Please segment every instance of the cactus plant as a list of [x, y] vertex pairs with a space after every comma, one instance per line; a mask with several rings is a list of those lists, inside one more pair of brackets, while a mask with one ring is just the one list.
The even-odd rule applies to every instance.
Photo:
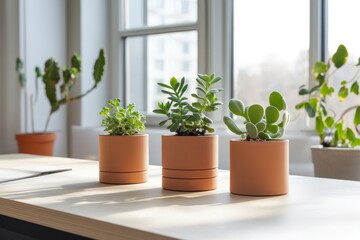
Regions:
[[[333, 107], [328, 105], [328, 98], [335, 92], [335, 88], [330, 83], [332, 79], [331, 78], [336, 72], [346, 64], [348, 55], [348, 51], [344, 45], [340, 45], [333, 56], [329, 59], [327, 63], [321, 61], [314, 64], [312, 71], [317, 84], [309, 90], [305, 85], [300, 86], [299, 95], [309, 97], [295, 106], [296, 109], [305, 109], [305, 110], [310, 118], [315, 118], [315, 128], [320, 140], [320, 144], [324, 147], [355, 147], [360, 145], [360, 104], [357, 103], [347, 108], [340, 114], [334, 111]], [[359, 96], [359, 84], [358, 80], [360, 72], [360, 58], [355, 66], [357, 69], [354, 73], [353, 77], [349, 80], [342, 80], [337, 95], [340, 103], [344, 101], [350, 93]], [[354, 112], [353, 119], [353, 128], [345, 126], [344, 117], [351, 112]]]
[[269, 95], [269, 103], [270, 105], [265, 108], [259, 104], [254, 104], [250, 106], [245, 106], [241, 100], [233, 99], [229, 100], [229, 111], [235, 115], [242, 117], [245, 121], [243, 122], [244, 126], [243, 128], [238, 127], [234, 120], [228, 116], [224, 116], [223, 120], [230, 131], [240, 136], [241, 139], [249, 141], [253, 140], [258, 141], [264, 141], [277, 138], [281, 138], [284, 134], [290, 119], [290, 115], [286, 110], [287, 105], [282, 95], [278, 92], [274, 91]]
[[[37, 99], [37, 82], [40, 77], [45, 85], [45, 92], [50, 104], [50, 111], [47, 118], [44, 130], [46, 133], [50, 119], [53, 113], [59, 109], [61, 105], [68, 104], [83, 97], [88, 94], [97, 87], [97, 86], [101, 81], [104, 71], [105, 63], [106, 63], [104, 50], [102, 48], [94, 65], [93, 73], [94, 83], [92, 87], [84, 93], [74, 97], [70, 96], [70, 91], [76, 82], [81, 71], [81, 61], [80, 56], [76, 53], [74, 53], [71, 59], [71, 67], [63, 67], [62, 74], [63, 81], [58, 90], [57, 88], [61, 78], [60, 69], [56, 60], [49, 58], [44, 65], [44, 73], [42, 73], [39, 67], [35, 67], [36, 78], [35, 82], [36, 96]], [[16, 62], [16, 70], [19, 76], [20, 86], [25, 90], [25, 98], [27, 98], [25, 75], [23, 69], [23, 63], [19, 57]], [[32, 109], [35, 102], [31, 98], [30, 105]], [[58, 99], [57, 94], [59, 91], [61, 95], [60, 99]], [[31, 110], [32, 126], [33, 126], [33, 114]], [[34, 126], [32, 130], [34, 133]], [[25, 110], [27, 105], [25, 104]]]
[[104, 118], [101, 125], [105, 127], [105, 131], [110, 135], [134, 135], [143, 132], [145, 129], [144, 121], [145, 123], [145, 116], [139, 112], [135, 111], [135, 104], [130, 104], [125, 108], [120, 108], [120, 99], [116, 98], [116, 99], [108, 101], [108, 107], [103, 107], [99, 114]]
[[212, 121], [209, 117], [204, 114], [207, 112], [215, 112], [222, 103], [221, 103], [215, 95], [223, 90], [222, 89], [212, 88], [213, 85], [221, 80], [221, 77], [215, 77], [215, 75], [199, 74], [196, 80], [198, 84], [197, 89], [200, 94], [192, 93], [191, 96], [197, 100], [190, 104], [187, 97], [183, 96], [188, 88], [188, 84], [185, 83], [185, 79], [183, 77], [180, 82], [173, 76], [170, 80], [170, 84], [159, 83], [157, 84], [163, 88], [162, 93], [169, 95], [167, 103], [159, 102], [157, 106], [160, 107], [152, 112], [164, 115], [168, 118], [158, 124], [161, 126], [165, 125], [169, 120], [170, 124], [167, 128], [172, 132], [175, 132], [177, 136], [201, 136], [206, 134], [206, 132], [212, 133], [215, 130], [211, 127]]

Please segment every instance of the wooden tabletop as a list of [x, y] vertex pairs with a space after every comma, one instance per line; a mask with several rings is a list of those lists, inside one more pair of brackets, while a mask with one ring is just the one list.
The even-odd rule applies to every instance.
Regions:
[[288, 195], [273, 197], [253, 197], [229, 194], [229, 172], [224, 170], [219, 171], [219, 188], [213, 191], [188, 193], [163, 190], [161, 186], [161, 167], [150, 166], [149, 181], [143, 184], [129, 185], [108, 185], [98, 183], [98, 165], [96, 161], [51, 157], [43, 157], [17, 154], [15, 155], [0, 155], [0, 168], [23, 170], [72, 168], [69, 171], [4, 183], [0, 184], [0, 214], [88, 237], [98, 239], [165, 239], [169, 238], [192, 239], [360, 239], [360, 182], [296, 176], [290, 176], [290, 191]]

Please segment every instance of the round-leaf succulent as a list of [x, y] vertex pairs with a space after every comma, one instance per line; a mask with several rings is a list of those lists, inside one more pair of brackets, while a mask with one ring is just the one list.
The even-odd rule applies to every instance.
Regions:
[[282, 95], [278, 92], [275, 91], [270, 94], [269, 99], [270, 106], [266, 107], [265, 111], [263, 106], [256, 104], [246, 107], [242, 101], [235, 99], [231, 99], [229, 102], [229, 108], [230, 112], [244, 119], [244, 126], [241, 128], [237, 126], [233, 119], [227, 116], [224, 116], [224, 122], [230, 131], [240, 136], [241, 139], [261, 141], [273, 139], [282, 137], [289, 122], [290, 116], [286, 109], [286, 102]]
[[101, 126], [105, 127], [104, 131], [111, 135], [134, 135], [143, 132], [145, 129], [144, 121], [145, 123], [145, 116], [139, 112], [135, 111], [135, 104], [130, 104], [125, 108], [120, 107], [120, 99], [116, 98], [116, 99], [107, 101], [109, 106], [103, 108], [99, 114], [104, 117]]

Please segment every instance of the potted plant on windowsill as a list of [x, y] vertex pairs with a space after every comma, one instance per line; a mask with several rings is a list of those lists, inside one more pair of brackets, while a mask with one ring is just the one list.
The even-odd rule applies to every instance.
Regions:
[[[55, 132], [48, 132], [48, 127], [51, 117], [60, 107], [62, 105], [68, 104], [85, 96], [95, 89], [101, 81], [103, 75], [105, 64], [105, 54], [102, 48], [94, 65], [94, 70], [93, 74], [94, 80], [94, 84], [89, 90], [84, 93], [74, 97], [70, 93], [72, 88], [76, 82], [81, 71], [81, 61], [80, 57], [76, 52], [71, 59], [71, 66], [62, 68], [61, 72], [57, 62], [53, 58], [49, 58], [44, 65], [44, 72], [41, 72], [40, 67], [35, 68], [36, 77], [35, 81], [36, 85], [35, 100], [32, 94], [28, 95], [26, 85], [26, 80], [23, 67], [23, 62], [18, 58], [16, 62], [16, 68], [19, 78], [20, 85], [24, 92], [25, 124], [27, 130], [27, 122], [28, 113], [29, 111], [31, 122], [32, 131], [16, 135], [16, 139], [18, 143], [18, 147], [19, 153], [24, 153], [40, 155], [53, 155], [53, 147], [56, 136]], [[50, 110], [43, 131], [36, 131], [34, 125], [34, 118], [33, 107], [37, 100], [38, 92], [38, 79], [42, 77], [42, 82], [44, 83], [46, 96], [50, 104]], [[60, 98], [56, 97], [58, 93], [62, 94]], [[62, 77], [63, 81], [61, 83], [61, 74], [62, 72]], [[27, 110], [30, 105], [30, 111]], [[30, 104], [27, 103], [30, 99]]]
[[[311, 148], [312, 156], [312, 160], [314, 164], [315, 176], [320, 177], [354, 180], [360, 180], [360, 116], [360, 106], [359, 101], [347, 108], [341, 112], [335, 110], [335, 106], [329, 103], [329, 99], [335, 91], [337, 91], [338, 102], [342, 104], [349, 95], [359, 96], [359, 84], [358, 79], [360, 71], [360, 60], [355, 66], [356, 70], [353, 76], [350, 80], [342, 80], [339, 89], [335, 90], [334, 83], [334, 79], [335, 73], [346, 65], [348, 55], [348, 51], [344, 45], [339, 45], [337, 50], [327, 63], [320, 61], [315, 63], [312, 70], [314, 76], [317, 82], [311, 89], [307, 89], [304, 85], [300, 87], [298, 95], [307, 96], [307, 99], [296, 105], [296, 109], [305, 109], [310, 118], [315, 118], [315, 128], [320, 140], [320, 146], [314, 146]], [[352, 124], [348, 125], [343, 118], [353, 113]]]
[[162, 92], [168, 96], [168, 101], [158, 103], [158, 109], [154, 110], [154, 113], [165, 115], [167, 119], [158, 124], [162, 126], [169, 122], [168, 129], [176, 135], [162, 135], [162, 185], [164, 189], [183, 191], [199, 191], [212, 190], [217, 187], [218, 147], [218, 136], [206, 133], [213, 133], [215, 129], [211, 128], [212, 120], [204, 113], [216, 111], [221, 104], [216, 96], [222, 89], [213, 88], [213, 85], [222, 79], [213, 75], [199, 74], [196, 80], [198, 93], [190, 94], [197, 101], [190, 103], [185, 95], [188, 85], [183, 77], [179, 82], [175, 77], [170, 79], [170, 84], [157, 83], [163, 88]]
[[269, 97], [270, 106], [265, 108], [259, 104], [255, 104], [250, 106], [245, 106], [242, 101], [235, 99], [230, 100], [229, 104], [229, 108], [232, 113], [244, 119], [243, 127], [239, 128], [233, 119], [224, 115], [224, 122], [230, 131], [240, 136], [240, 140], [230, 140], [230, 191], [235, 194], [263, 196], [270, 195], [282, 195], [288, 192], [289, 145], [288, 140], [277, 139], [282, 137], [289, 122], [289, 114], [286, 110], [286, 102], [280, 93], [276, 92], [272, 92]]
[[148, 159], [149, 153], [148, 138], [148, 134], [141, 134], [145, 129], [144, 123], [145, 117], [140, 113], [135, 110], [135, 104], [130, 104], [125, 108], [120, 107], [120, 99], [108, 100], [108, 107], [104, 107], [100, 113], [104, 118], [101, 125], [105, 127], [105, 131], [108, 135], [99, 135], [99, 179], [101, 183], [120, 184], [129, 184], [146, 182], [147, 180]]

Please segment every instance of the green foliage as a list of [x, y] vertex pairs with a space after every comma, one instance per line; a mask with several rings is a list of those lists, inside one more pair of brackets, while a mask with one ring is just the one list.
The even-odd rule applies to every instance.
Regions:
[[279, 92], [273, 91], [269, 97], [269, 102], [270, 106], [264, 107], [258, 104], [251, 105], [246, 107], [242, 101], [235, 99], [231, 99], [229, 102], [229, 110], [235, 115], [242, 117], [244, 120], [243, 124], [244, 126], [242, 131], [240, 127], [239, 128], [233, 119], [227, 116], [223, 118], [224, 122], [230, 131], [240, 136], [241, 139], [260, 141], [263, 141], [282, 137], [289, 122], [290, 116], [286, 109], [286, 101]]
[[198, 84], [196, 89], [199, 92], [190, 94], [196, 101], [192, 103], [188, 102], [188, 97], [184, 96], [188, 88], [188, 85], [183, 77], [179, 82], [175, 77], [170, 78], [170, 84], [158, 83], [159, 86], [163, 88], [162, 93], [168, 95], [168, 102], [158, 102], [158, 108], [152, 112], [166, 116], [166, 119], [158, 124], [162, 126], [169, 123], [167, 127], [171, 132], [175, 132], [179, 136], [199, 136], [204, 135], [208, 132], [211, 133], [215, 131], [211, 126], [212, 120], [204, 114], [207, 112], [215, 112], [222, 103], [218, 99], [217, 94], [223, 89], [213, 88], [213, 85], [222, 79], [219, 77], [215, 77], [214, 75], [198, 74], [198, 78], [196, 80]]
[[18, 80], [21, 87], [24, 87], [26, 83], [26, 80], [23, 67], [23, 63], [21, 59], [19, 58], [17, 58], [16, 61], [16, 71], [18, 75]]
[[104, 117], [101, 126], [105, 127], [105, 131], [110, 135], [134, 135], [143, 132], [145, 129], [144, 121], [145, 123], [145, 116], [135, 110], [135, 104], [130, 104], [125, 108], [120, 107], [120, 99], [116, 98], [116, 99], [108, 101], [108, 106], [103, 108], [99, 114]]
[[[36, 99], [37, 97], [37, 81], [40, 77], [45, 86], [45, 92], [50, 104], [50, 112], [44, 130], [46, 132], [51, 115], [59, 109], [61, 105], [68, 104], [85, 96], [95, 89], [101, 81], [104, 72], [104, 68], [106, 63], [104, 50], [102, 48], [94, 65], [94, 71], [93, 75], [94, 79], [94, 83], [92, 87], [84, 93], [74, 97], [71, 96], [71, 90], [76, 82], [81, 71], [81, 59], [79, 54], [74, 53], [71, 59], [71, 63], [70, 67], [64, 66], [60, 73], [60, 69], [58, 63], [55, 59], [51, 58], [45, 61], [43, 73], [38, 66], [35, 68], [36, 84]], [[19, 76], [19, 81], [21, 86], [24, 87], [25, 83], [25, 76], [22, 68], [24, 63], [18, 58], [16, 62], [16, 70]], [[60, 98], [56, 95], [60, 93]], [[60, 80], [62, 76], [63, 81]]]
[[[310, 89], [307, 89], [305, 85], [300, 86], [299, 95], [307, 96], [307, 100], [301, 102], [294, 107], [297, 109], [305, 109], [305, 110], [310, 118], [315, 118], [315, 128], [320, 139], [320, 143], [325, 147], [334, 147], [338, 146], [345, 147], [354, 147], [360, 145], [360, 105], [355, 105], [346, 109], [340, 114], [338, 114], [332, 110], [332, 107], [328, 105], [327, 99], [335, 93], [335, 89], [331, 84], [330, 86], [331, 78], [335, 72], [346, 64], [348, 52], [344, 45], [340, 45], [334, 55], [329, 59], [328, 63], [322, 62], [315, 63], [312, 70], [314, 76], [317, 81], [316, 85]], [[340, 103], [345, 101], [350, 94], [359, 95], [359, 89], [358, 76], [360, 72], [360, 57], [359, 59], [359, 63], [356, 64], [357, 69], [353, 77], [349, 80], [345, 80], [341, 81], [340, 86], [336, 94]], [[355, 110], [354, 118], [353, 119], [354, 127], [352, 128], [345, 126], [344, 119], [345, 115], [353, 111]]]

